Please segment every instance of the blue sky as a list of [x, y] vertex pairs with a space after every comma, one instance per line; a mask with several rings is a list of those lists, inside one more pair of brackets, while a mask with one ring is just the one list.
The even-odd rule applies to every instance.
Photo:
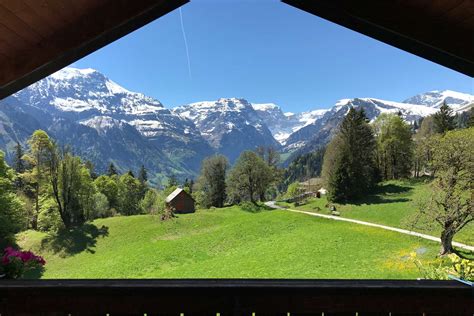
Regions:
[[126, 88], [157, 98], [168, 108], [188, 103], [225, 97], [242, 97], [257, 103], [272, 102], [281, 106], [284, 111], [298, 112], [313, 109], [331, 107], [338, 99], [357, 97], [372, 97], [396, 101], [401, 101], [416, 94], [432, 90], [448, 89], [474, 94], [474, 80], [469, 77], [337, 25], [282, 3], [277, 0], [194, 0], [180, 8], [189, 49], [191, 76], [189, 72], [185, 46], [178, 9], [73, 64], [80, 68], [95, 68]]

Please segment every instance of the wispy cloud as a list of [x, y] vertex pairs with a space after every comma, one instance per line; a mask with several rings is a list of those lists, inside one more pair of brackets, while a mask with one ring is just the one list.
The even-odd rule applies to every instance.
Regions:
[[181, 27], [182, 32], [185, 46], [187, 59], [188, 65], [188, 70], [190, 79], [192, 79], [191, 63], [190, 58], [189, 50], [187, 40], [186, 34], [184, 26], [182, 12], [181, 8], [179, 8], [179, 13], [180, 17]]

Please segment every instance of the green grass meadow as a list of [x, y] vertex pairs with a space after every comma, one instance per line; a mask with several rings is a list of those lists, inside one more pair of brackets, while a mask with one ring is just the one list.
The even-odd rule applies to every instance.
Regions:
[[[18, 244], [24, 249], [31, 249], [44, 256], [47, 262], [42, 278], [358, 278], [413, 279], [420, 276], [418, 270], [408, 259], [409, 252], [418, 251], [423, 260], [432, 260], [439, 249], [436, 243], [388, 231], [341, 222], [337, 222], [281, 210], [263, 211], [254, 213], [245, 211], [236, 206], [222, 209], [201, 210], [193, 214], [180, 215], [171, 221], [161, 222], [154, 217], [145, 215], [109, 218], [97, 220], [81, 229], [57, 236], [44, 233], [30, 231], [18, 234]], [[35, 278], [40, 276], [31, 274], [27, 277]]]
[[[428, 225], [426, 222], [421, 221], [415, 222], [415, 218], [419, 207], [420, 201], [429, 197], [430, 185], [422, 180], [406, 180], [404, 181], [388, 181], [381, 184], [378, 188], [376, 193], [351, 204], [335, 204], [337, 212], [340, 212], [340, 216], [380, 224], [411, 230], [439, 237], [441, 232], [440, 227], [435, 224]], [[296, 206], [292, 203], [278, 203], [281, 205], [289, 208], [326, 214], [331, 214], [326, 204], [329, 204], [325, 196], [319, 199], [311, 199], [301, 206]], [[455, 236], [454, 240], [460, 242], [470, 245], [474, 245], [474, 223], [471, 223], [465, 227]]]

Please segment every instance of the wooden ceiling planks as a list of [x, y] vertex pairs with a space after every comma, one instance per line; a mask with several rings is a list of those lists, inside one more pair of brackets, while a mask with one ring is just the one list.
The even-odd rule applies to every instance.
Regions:
[[391, 45], [432, 61], [470, 76], [474, 76], [474, 0], [398, 0], [394, 1], [384, 0], [360, 0], [356, 1], [348, 0], [282, 0], [283, 2]]
[[[56, 0], [0, 0], [0, 99], [52, 73], [184, 4], [189, 0], [76, 0], [72, 1]], [[389, 44], [474, 77], [474, 0], [357, 0], [282, 0], [284, 2]]]
[[0, 99], [5, 97], [58, 70], [117, 39], [166, 14], [189, 1], [187, 0], [77, 0], [73, 1], [53, 0], [0, 0]]

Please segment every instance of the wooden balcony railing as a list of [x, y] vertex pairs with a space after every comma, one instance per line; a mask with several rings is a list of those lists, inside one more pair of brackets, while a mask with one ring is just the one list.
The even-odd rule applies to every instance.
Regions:
[[474, 315], [474, 288], [452, 281], [392, 281], [370, 280], [10, 280], [2, 280], [0, 284], [0, 315], [127, 315], [256, 315], [350, 315]]

